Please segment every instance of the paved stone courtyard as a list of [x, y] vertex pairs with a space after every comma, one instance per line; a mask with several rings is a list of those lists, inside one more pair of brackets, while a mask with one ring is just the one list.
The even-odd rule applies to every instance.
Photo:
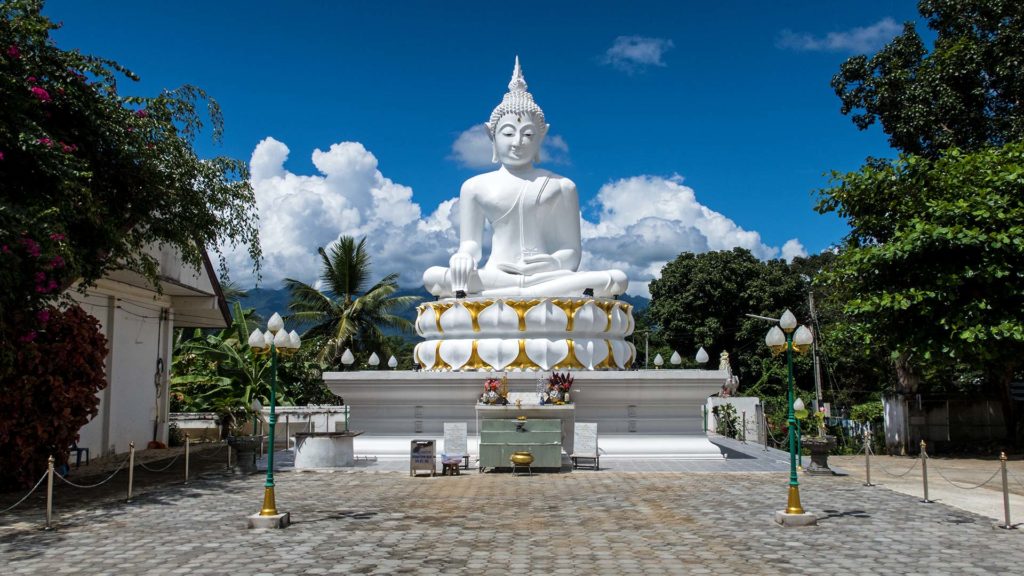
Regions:
[[132, 505], [110, 499], [85, 505], [58, 502], [55, 532], [41, 532], [42, 514], [38, 507], [0, 517], [0, 563], [3, 574], [419, 574], [448, 573], [497, 574], [998, 574], [1016, 573], [1024, 563], [1024, 531], [995, 529], [993, 520], [939, 504], [921, 504], [916, 497], [864, 486], [854, 477], [802, 477], [803, 505], [821, 518], [818, 527], [784, 529], [772, 523], [773, 512], [785, 504], [787, 475], [781, 472], [639, 472], [620, 469], [513, 477], [507, 474], [468, 474], [457, 477], [409, 477], [408, 473], [384, 462], [341, 472], [283, 472], [276, 475], [279, 508], [292, 513], [293, 526], [281, 531], [247, 531], [244, 517], [260, 508], [263, 477], [208, 474], [188, 486], [166, 485], [143, 493]]

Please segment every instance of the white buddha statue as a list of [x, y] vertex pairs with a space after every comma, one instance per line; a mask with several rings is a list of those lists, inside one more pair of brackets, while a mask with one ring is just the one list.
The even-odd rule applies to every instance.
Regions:
[[[582, 296], [609, 297], [624, 293], [629, 281], [621, 270], [577, 272], [581, 258], [580, 210], [576, 187], [572, 180], [534, 166], [549, 128], [542, 111], [529, 92], [517, 58], [508, 92], [492, 113], [487, 126], [493, 145], [493, 161], [502, 163], [498, 170], [475, 176], [464, 183], [460, 193], [460, 244], [457, 252], [451, 256], [448, 268], [433, 267], [424, 272], [424, 284], [431, 293], [440, 297], [464, 296], [549, 297]], [[480, 268], [485, 220], [493, 229], [490, 254], [485, 264]]]

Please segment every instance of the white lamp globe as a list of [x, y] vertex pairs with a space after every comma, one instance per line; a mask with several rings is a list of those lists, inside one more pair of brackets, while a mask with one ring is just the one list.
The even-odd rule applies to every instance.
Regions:
[[805, 405], [802, 399], [798, 397], [794, 402], [793, 407], [796, 412], [802, 411], [806, 409]]
[[289, 340], [291, 348], [296, 350], [300, 348], [301, 344], [301, 339], [298, 333], [293, 329], [289, 334]]
[[795, 332], [793, 341], [796, 346], [802, 347], [806, 347], [811, 345], [813, 341], [813, 333], [805, 326], [801, 325]]
[[263, 333], [258, 329], [254, 329], [250, 335], [248, 339], [248, 343], [251, 348], [258, 349], [262, 349], [266, 345]]
[[655, 356], [654, 362], [655, 366], [660, 367], [664, 365], [664, 360], [660, 354], [660, 353]]
[[279, 314], [275, 312], [268, 321], [267, 327], [269, 331], [275, 334], [282, 330], [284, 326], [283, 320]]
[[791, 311], [787, 309], [783, 314], [780, 320], [779, 325], [784, 332], [789, 333], [793, 331], [797, 326], [797, 322], [796, 318]]
[[380, 364], [380, 359], [378, 355], [374, 352], [375, 353], [372, 353], [368, 360], [368, 364], [371, 366], [376, 367]]
[[765, 340], [766, 344], [773, 349], [786, 346], [786, 337], [782, 330], [777, 326], [773, 326], [766, 335]]
[[673, 351], [673, 353], [670, 359], [671, 364], [675, 365], [679, 365], [682, 361], [681, 357], [677, 351]]
[[275, 347], [279, 349], [286, 349], [290, 347], [290, 338], [288, 333], [281, 329], [275, 334], [273, 341]]
[[355, 359], [350, 349], [346, 349], [342, 355], [341, 360], [344, 365], [349, 366], [354, 363]]
[[269, 347], [274, 341], [274, 334], [269, 329], [263, 334], [265, 346]]
[[397, 368], [398, 364], [396, 357], [392, 355], [390, 357], [388, 361], [388, 366], [393, 369]]

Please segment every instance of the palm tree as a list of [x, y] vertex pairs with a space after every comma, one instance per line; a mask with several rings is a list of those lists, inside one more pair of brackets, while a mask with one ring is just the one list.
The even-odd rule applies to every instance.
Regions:
[[284, 279], [292, 300], [289, 306], [292, 318], [305, 325], [312, 325], [303, 337], [308, 341], [316, 341], [320, 348], [319, 361], [325, 365], [338, 366], [340, 357], [347, 347], [362, 352], [377, 351], [384, 352], [387, 347], [382, 327], [388, 327], [411, 333], [412, 321], [397, 315], [420, 300], [415, 296], [392, 296], [398, 290], [397, 273], [390, 273], [367, 289], [370, 271], [370, 257], [366, 250], [366, 237], [356, 242], [352, 236], [342, 236], [327, 252], [323, 247], [317, 250], [323, 260], [320, 279], [324, 288], [323, 292], [305, 283], [290, 278]]

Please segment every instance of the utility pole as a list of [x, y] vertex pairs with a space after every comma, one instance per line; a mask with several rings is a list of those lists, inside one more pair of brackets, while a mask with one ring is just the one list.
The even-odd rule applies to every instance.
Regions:
[[809, 305], [812, 323], [812, 328], [815, 333], [812, 343], [813, 360], [816, 400], [815, 410], [820, 410], [823, 405], [822, 400], [822, 391], [820, 371], [819, 356], [817, 352], [818, 343], [820, 339], [820, 333], [817, 329], [818, 324], [817, 322], [814, 301], [813, 290], [809, 290]]
[[650, 368], [648, 365], [649, 361], [649, 331], [645, 331], [645, 370]]

